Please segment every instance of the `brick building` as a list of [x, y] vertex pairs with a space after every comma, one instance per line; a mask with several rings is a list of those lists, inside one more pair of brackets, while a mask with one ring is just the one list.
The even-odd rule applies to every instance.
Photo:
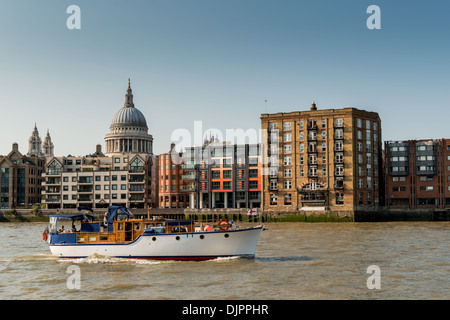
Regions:
[[32, 205], [40, 203], [42, 186], [41, 185], [43, 168], [45, 162], [45, 158], [35, 155], [25, 156], [19, 152], [17, 143], [13, 143], [11, 152], [5, 156], [0, 156], [0, 182], [1, 180], [0, 191], [1, 195], [0, 202], [0, 209], [12, 209], [20, 207], [28, 207]]
[[381, 121], [378, 113], [351, 108], [318, 110], [314, 102], [309, 111], [302, 111], [286, 113], [261, 114], [261, 129], [266, 133], [263, 138], [264, 171], [263, 182], [263, 210], [276, 212], [329, 210], [336, 211], [375, 210], [383, 203], [383, 193], [379, 190], [383, 188], [382, 159]]
[[172, 154], [175, 144], [171, 143], [171, 150], [167, 153], [158, 155], [159, 167], [159, 171], [158, 175], [159, 181], [159, 208], [187, 208], [189, 205], [189, 193], [185, 190], [184, 181], [182, 178], [184, 174], [181, 163], [177, 161], [172, 161]]
[[386, 207], [390, 209], [419, 209], [442, 208], [450, 208], [450, 139], [441, 139], [439, 140], [423, 140], [389, 141], [385, 141], [385, 179]]

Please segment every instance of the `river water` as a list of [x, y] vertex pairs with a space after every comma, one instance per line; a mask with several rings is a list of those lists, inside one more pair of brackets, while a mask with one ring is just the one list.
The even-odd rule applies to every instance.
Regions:
[[[41, 237], [46, 223], [0, 223], [1, 250], [0, 255], [0, 299], [19, 299], [23, 300], [46, 299], [109, 299], [228, 300], [258, 300], [353, 299], [450, 299], [450, 222], [390, 222], [383, 223], [266, 223], [267, 230], [262, 233], [254, 259], [239, 258], [221, 259], [203, 262], [188, 262], [133, 260], [98, 257], [68, 260], [52, 256], [46, 244]], [[369, 283], [380, 284], [380, 288], [368, 289], [368, 278], [377, 275], [367, 271], [370, 265], [379, 267], [379, 277]], [[68, 283], [73, 265], [79, 268], [79, 290]]]

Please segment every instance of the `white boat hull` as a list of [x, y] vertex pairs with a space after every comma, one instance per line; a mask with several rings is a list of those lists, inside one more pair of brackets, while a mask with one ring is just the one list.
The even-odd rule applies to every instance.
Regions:
[[81, 258], [96, 255], [125, 258], [157, 259], [178, 260], [205, 260], [223, 257], [231, 257], [235, 256], [244, 257], [254, 257], [258, 240], [263, 227], [256, 227], [254, 228], [224, 231], [181, 233], [159, 234], [144, 234], [140, 236], [133, 242], [120, 244], [116, 243], [84, 244], [52, 244], [49, 246], [53, 255], [64, 258]]

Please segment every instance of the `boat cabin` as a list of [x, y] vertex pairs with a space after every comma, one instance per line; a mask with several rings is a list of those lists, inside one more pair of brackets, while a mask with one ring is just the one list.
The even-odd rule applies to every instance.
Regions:
[[[56, 244], [75, 243], [84, 244], [107, 243], [125, 243], [134, 241], [140, 236], [144, 234], [161, 234], [174, 233], [195, 232], [195, 226], [194, 221], [189, 219], [173, 220], [167, 220], [158, 218], [154, 219], [136, 219], [130, 211], [126, 207], [118, 206], [110, 206], [102, 221], [98, 216], [96, 220], [93, 215], [83, 213], [68, 215], [51, 215], [49, 232], [50, 234], [50, 244]], [[60, 222], [64, 220], [70, 220], [68, 228], [61, 229], [63, 225], [68, 225]], [[57, 229], [59, 224], [61, 224], [61, 228]]]

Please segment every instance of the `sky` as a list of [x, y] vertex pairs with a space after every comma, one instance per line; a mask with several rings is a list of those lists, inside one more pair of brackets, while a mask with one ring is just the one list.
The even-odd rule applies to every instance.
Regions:
[[[11, 151], [13, 142], [18, 142], [21, 154], [28, 152], [28, 140], [36, 123], [42, 140], [48, 128], [55, 147], [55, 156], [84, 155], [95, 152], [95, 146], [100, 143], [105, 151], [104, 140], [114, 115], [123, 105], [129, 77], [133, 91], [135, 106], [145, 115], [150, 133], [154, 137], [154, 154], [168, 152], [173, 132], [180, 128], [193, 131], [195, 121], [201, 121], [205, 133], [210, 129], [260, 129], [260, 114], [308, 110], [313, 100], [319, 109], [352, 107], [377, 112], [382, 119], [382, 140], [432, 139], [449, 138], [450, 100], [450, 1], [314, 0], [149, 0], [141, 1], [69, 0], [1, 0], [0, 7], [0, 154], [5, 155]], [[366, 23], [372, 14], [366, 12], [369, 5], [376, 5], [381, 9], [380, 29], [369, 29]], [[72, 13], [65, 12], [71, 4], [80, 7], [80, 29], [69, 29], [66, 24]]]

